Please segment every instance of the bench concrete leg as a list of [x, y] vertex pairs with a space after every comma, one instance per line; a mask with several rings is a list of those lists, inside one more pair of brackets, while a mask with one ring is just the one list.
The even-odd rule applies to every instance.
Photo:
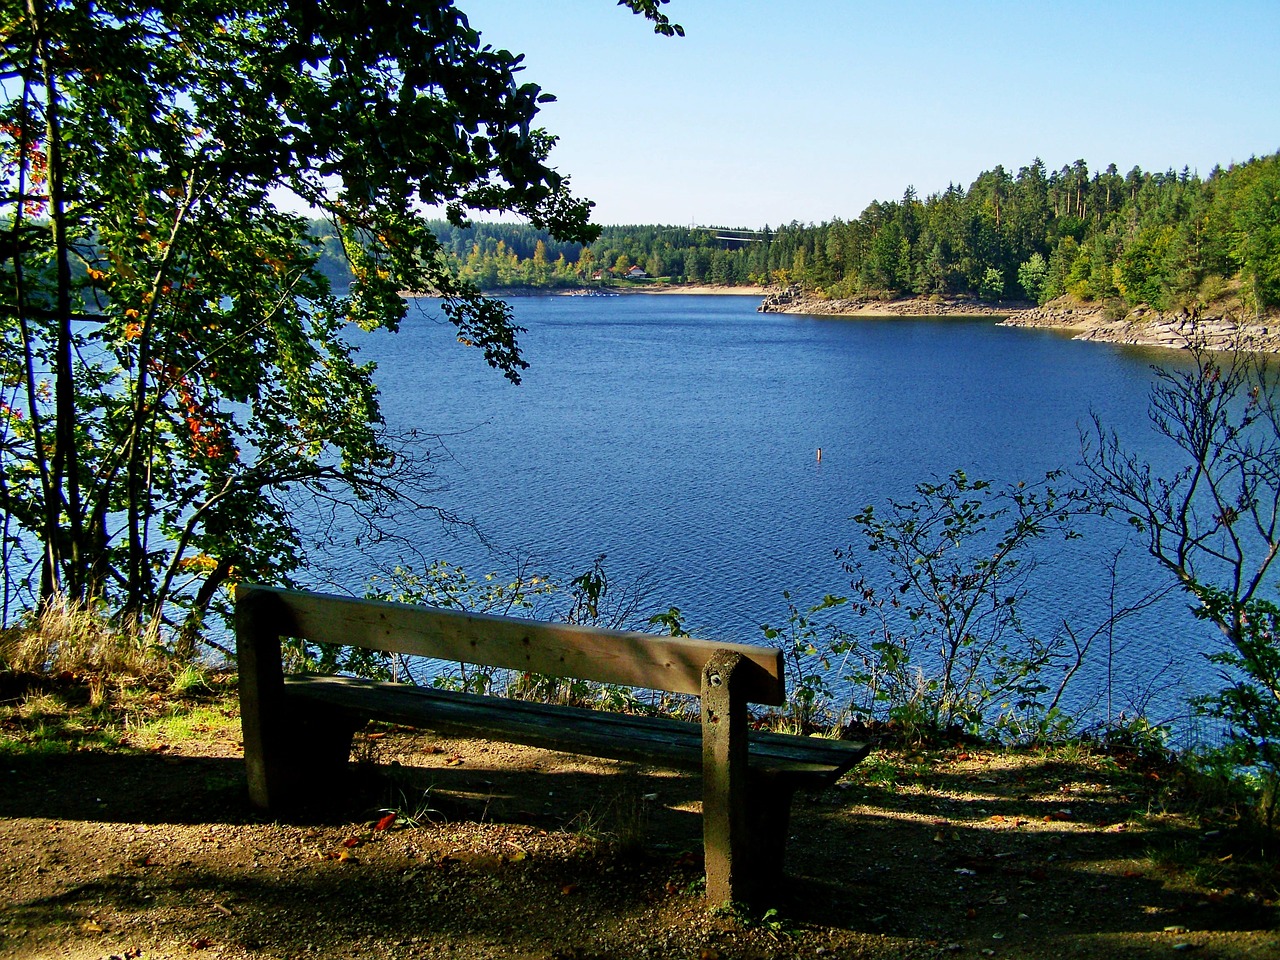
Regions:
[[255, 806], [268, 810], [283, 803], [291, 778], [287, 761], [289, 748], [280, 651], [280, 634], [284, 626], [282, 606], [277, 599], [267, 594], [252, 594], [236, 603], [236, 638], [242, 731], [250, 797]]
[[705, 665], [702, 680], [703, 781], [703, 824], [707, 898], [716, 904], [747, 900], [751, 892], [751, 872], [747, 810], [747, 713], [744, 698], [734, 695], [733, 674], [749, 662], [738, 653], [718, 650]]
[[344, 773], [357, 721], [337, 711], [307, 711], [286, 701], [283, 679], [280, 636], [289, 630], [286, 613], [278, 599], [266, 593], [250, 595], [237, 603], [236, 620], [237, 653], [243, 740], [250, 797], [256, 807], [277, 812], [307, 799], [324, 796]]
[[766, 896], [782, 880], [791, 807], [795, 791], [794, 784], [782, 778], [762, 774], [750, 777], [748, 815], [752, 841], [751, 858], [754, 887], [752, 897]]
[[321, 799], [339, 789], [345, 778], [355, 730], [362, 726], [362, 721], [333, 708], [303, 710], [294, 704], [289, 737], [291, 748], [288, 802], [295, 803], [304, 798]]

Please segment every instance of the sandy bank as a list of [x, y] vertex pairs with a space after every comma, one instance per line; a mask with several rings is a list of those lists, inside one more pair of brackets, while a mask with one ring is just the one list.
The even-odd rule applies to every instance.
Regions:
[[626, 294], [647, 294], [664, 295], [671, 294], [694, 295], [720, 295], [762, 297], [769, 291], [763, 288], [754, 286], [738, 286], [704, 285], [637, 284], [633, 286], [611, 288], [611, 292]]

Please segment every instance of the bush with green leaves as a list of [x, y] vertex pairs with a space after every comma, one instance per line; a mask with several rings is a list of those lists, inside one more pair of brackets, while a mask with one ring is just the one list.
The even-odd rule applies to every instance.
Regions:
[[1216, 692], [1195, 698], [1194, 704], [1207, 715], [1225, 722], [1227, 727], [1221, 754], [1242, 771], [1253, 771], [1259, 780], [1260, 813], [1265, 824], [1274, 822], [1277, 794], [1280, 783], [1280, 606], [1269, 600], [1253, 598], [1238, 604], [1224, 591], [1197, 583], [1192, 589], [1199, 602], [1194, 615], [1211, 623], [1237, 623], [1231, 642], [1205, 656], [1220, 669], [1221, 686]]
[[783, 598], [787, 606], [786, 620], [780, 626], [760, 625], [765, 640], [775, 645], [782, 651], [788, 689], [788, 709], [795, 723], [803, 729], [812, 725], [829, 725], [838, 720], [834, 706], [838, 696], [832, 673], [833, 654], [843, 651], [840, 628], [822, 614], [849, 603], [847, 598], [828, 594], [816, 604], [806, 608], [798, 607], [789, 591], [784, 591]]
[[889, 720], [916, 738], [958, 732], [976, 734], [1015, 730], [1039, 734], [1062, 726], [1061, 701], [1067, 685], [1082, 663], [1087, 649], [1059, 634], [1046, 638], [1026, 628], [1019, 611], [1037, 560], [1035, 546], [1051, 538], [1076, 538], [1071, 519], [1081, 507], [1078, 491], [1059, 489], [1060, 473], [1050, 472], [1040, 483], [1016, 483], [1000, 487], [957, 470], [943, 480], [918, 484], [910, 501], [891, 500], [885, 509], [868, 506], [855, 516], [862, 542], [839, 552], [853, 589], [851, 609], [871, 627], [845, 631], [831, 643], [831, 655], [841, 658], [855, 718]]

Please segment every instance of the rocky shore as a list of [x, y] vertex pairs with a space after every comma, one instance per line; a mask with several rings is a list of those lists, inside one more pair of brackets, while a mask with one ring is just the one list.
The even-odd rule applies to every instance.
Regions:
[[816, 296], [792, 287], [767, 293], [759, 307], [759, 312], [803, 314], [829, 316], [910, 316], [914, 317], [945, 316], [979, 316], [1004, 317], [1032, 305], [1024, 303], [994, 305], [971, 298], [925, 298], [881, 299], [873, 297], [839, 299]]
[[1068, 333], [1078, 340], [1185, 349], [1189, 343], [1199, 341], [1212, 350], [1242, 348], [1280, 353], [1280, 316], [1275, 313], [1245, 320], [1228, 311], [1195, 313], [1184, 310], [1162, 312], [1140, 305], [1121, 318], [1109, 317], [1101, 307], [1088, 305], [1035, 305], [1022, 302], [987, 303], [969, 298], [835, 299], [819, 297], [791, 288], [768, 293], [758, 308], [760, 312], [833, 316], [974, 317], [978, 316], [999, 317], [1003, 326], [1053, 329]]
[[1210, 349], [1223, 350], [1241, 348], [1270, 352], [1280, 352], [1280, 316], [1273, 315], [1247, 320], [1230, 315], [1197, 314], [1183, 310], [1163, 313], [1140, 305], [1121, 318], [1109, 319], [1099, 310], [1052, 308], [1037, 308], [1014, 313], [1001, 322], [1005, 326], [1039, 327], [1073, 331], [1073, 339], [1181, 349], [1198, 340]]

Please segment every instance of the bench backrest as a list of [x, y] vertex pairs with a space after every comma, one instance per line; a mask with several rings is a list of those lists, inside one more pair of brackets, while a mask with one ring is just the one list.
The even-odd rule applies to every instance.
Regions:
[[269, 628], [280, 636], [578, 679], [694, 695], [701, 694], [703, 668], [717, 650], [740, 653], [751, 664], [737, 683], [746, 702], [777, 706], [786, 703], [781, 650], [770, 647], [661, 636], [466, 612], [450, 609], [385, 602], [243, 584], [235, 590], [239, 616], [270, 619]]

